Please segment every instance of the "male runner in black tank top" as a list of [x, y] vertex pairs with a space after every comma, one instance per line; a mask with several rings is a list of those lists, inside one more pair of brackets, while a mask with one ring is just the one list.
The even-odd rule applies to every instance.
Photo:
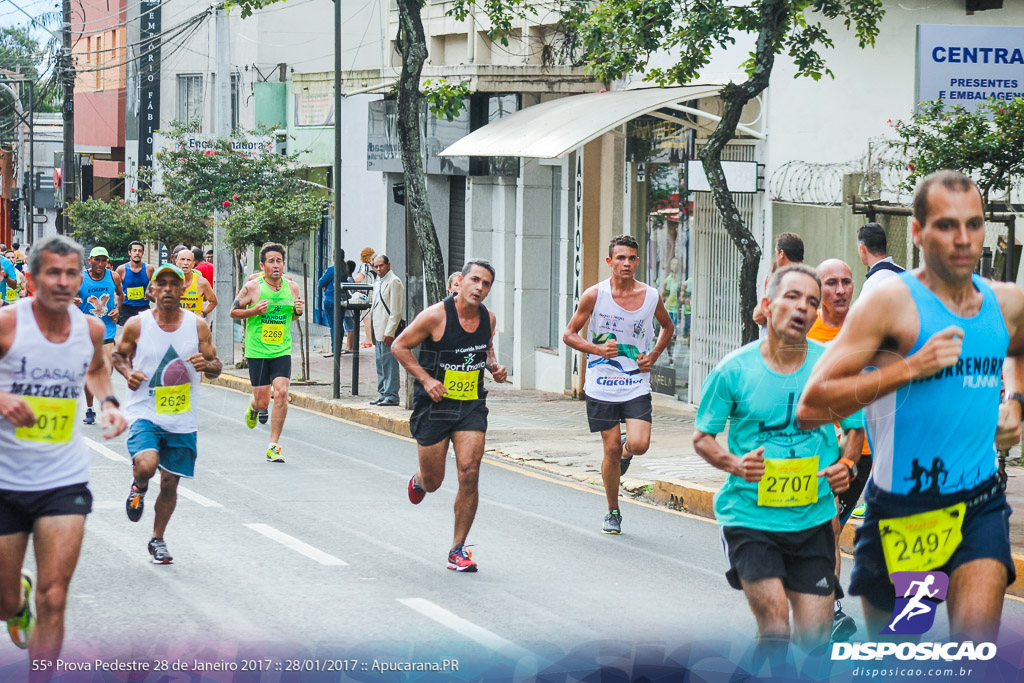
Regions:
[[[464, 544], [477, 510], [479, 466], [483, 456], [487, 423], [486, 391], [483, 385], [483, 370], [488, 370], [496, 382], [505, 382], [507, 370], [496, 362], [493, 346], [495, 316], [482, 305], [494, 281], [494, 268], [484, 260], [471, 260], [463, 267], [461, 292], [425, 309], [391, 345], [393, 356], [416, 379], [410, 428], [418, 444], [419, 468], [409, 482], [408, 492], [411, 503], [419, 504], [427, 492], [437, 491], [443, 481], [449, 441], [453, 444], [458, 468], [459, 488], [455, 503], [454, 539], [448, 558], [448, 569], [474, 573], [478, 568]], [[411, 348], [422, 345], [418, 361], [413, 355]]]

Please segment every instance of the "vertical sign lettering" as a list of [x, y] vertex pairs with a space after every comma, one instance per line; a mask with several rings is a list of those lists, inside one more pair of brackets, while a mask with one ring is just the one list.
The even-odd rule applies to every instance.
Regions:
[[161, 4], [162, 0], [143, 0], [141, 4], [140, 33], [142, 47], [139, 59], [140, 98], [139, 111], [139, 149], [138, 162], [140, 167], [145, 166], [152, 168], [154, 164], [154, 135], [160, 125], [160, 76], [161, 64], [160, 60]]
[[[573, 304], [574, 310], [578, 308], [581, 299], [582, 255], [583, 171], [583, 146], [576, 150], [576, 157], [574, 191], [574, 267]], [[580, 371], [580, 359], [582, 354], [578, 352], [573, 352], [572, 369], [572, 384], [574, 397], [578, 397], [582, 392], [582, 379]]]

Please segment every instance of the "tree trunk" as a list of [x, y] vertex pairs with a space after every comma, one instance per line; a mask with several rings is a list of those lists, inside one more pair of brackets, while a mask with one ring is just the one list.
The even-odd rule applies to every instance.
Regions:
[[726, 85], [720, 96], [725, 104], [722, 117], [700, 155], [715, 204], [728, 234], [742, 257], [739, 283], [742, 331], [742, 343], [746, 344], [758, 338], [758, 329], [752, 318], [754, 309], [757, 304], [757, 277], [761, 253], [757, 240], [743, 221], [732, 198], [721, 164], [721, 154], [725, 146], [734, 136], [744, 105], [765, 89], [768, 85], [775, 57], [775, 47], [786, 13], [785, 0], [762, 0], [760, 6], [762, 21], [758, 36], [752, 75], [743, 83]]
[[424, 99], [419, 89], [419, 79], [428, 53], [421, 16], [421, 0], [397, 0], [400, 16], [400, 46], [403, 62], [399, 83], [397, 124], [406, 189], [406, 201], [422, 256], [427, 299], [430, 304], [446, 297], [446, 277], [443, 260], [428, 201], [425, 174], [423, 168], [420, 115]]

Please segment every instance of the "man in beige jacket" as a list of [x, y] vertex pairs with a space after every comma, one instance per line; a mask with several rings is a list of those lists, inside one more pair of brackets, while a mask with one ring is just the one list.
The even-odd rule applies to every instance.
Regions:
[[370, 405], [389, 406], [399, 406], [399, 365], [392, 355], [391, 344], [399, 332], [399, 326], [403, 317], [405, 302], [404, 284], [391, 270], [390, 261], [386, 255], [381, 254], [374, 257], [372, 265], [378, 276], [374, 289], [370, 314], [378, 379], [378, 397]]

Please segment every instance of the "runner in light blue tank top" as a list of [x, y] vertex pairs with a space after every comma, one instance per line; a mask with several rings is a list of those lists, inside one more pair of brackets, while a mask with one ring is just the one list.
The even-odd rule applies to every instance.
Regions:
[[[1005, 588], [1016, 580], [1016, 568], [1011, 550], [1005, 476], [998, 471], [997, 451], [1020, 443], [1024, 393], [1024, 293], [1012, 282], [987, 281], [975, 274], [985, 243], [985, 211], [980, 190], [970, 178], [955, 171], [940, 171], [921, 180], [915, 194], [912, 233], [923, 259], [922, 267], [881, 283], [852, 308], [840, 335], [818, 363], [796, 409], [799, 423], [806, 429], [864, 408], [874, 464], [865, 492], [866, 513], [856, 534], [854, 567], [848, 593], [862, 597], [869, 634], [923, 633], [905, 629], [898, 599], [908, 597], [896, 589], [907, 572], [948, 580], [949, 634], [954, 641], [994, 642], [998, 635]], [[928, 640], [945, 636], [929, 633]]]
[[996, 471], [994, 440], [1000, 398], [1001, 376], [1009, 335], [993, 290], [981, 277], [973, 275], [973, 284], [984, 296], [980, 312], [967, 319], [950, 312], [938, 297], [910, 271], [897, 275], [909, 288], [920, 319], [920, 333], [909, 354], [916, 353], [933, 335], [951, 326], [963, 328], [962, 352], [957, 363], [927, 378], [916, 380], [898, 389], [889, 400], [876, 401], [865, 410], [869, 437], [874, 459], [872, 481], [879, 489], [901, 495], [933, 495], [968, 490], [994, 475]]

